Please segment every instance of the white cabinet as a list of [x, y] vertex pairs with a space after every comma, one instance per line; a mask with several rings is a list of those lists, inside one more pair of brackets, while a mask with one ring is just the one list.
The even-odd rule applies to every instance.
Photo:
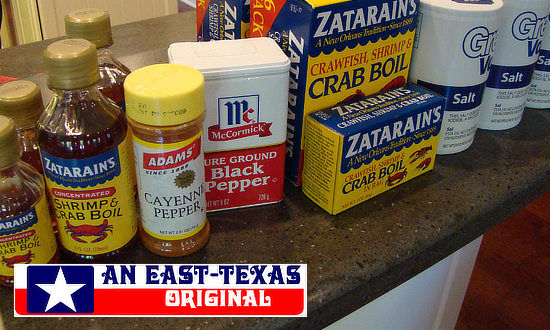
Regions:
[[420, 330], [435, 329], [454, 329], [479, 249], [483, 237], [479, 237], [461, 249], [409, 280], [326, 328], [328, 330], [347, 329], [406, 329], [411, 330], [416, 329]]

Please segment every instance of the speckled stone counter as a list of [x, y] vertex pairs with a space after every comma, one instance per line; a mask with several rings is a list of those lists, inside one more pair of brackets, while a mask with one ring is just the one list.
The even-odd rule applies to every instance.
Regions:
[[[433, 171], [355, 207], [336, 216], [331, 216], [305, 197], [299, 189], [286, 182], [284, 201], [274, 205], [208, 214], [212, 232], [209, 244], [196, 254], [182, 258], [172, 259], [157, 257], [139, 246], [121, 261], [125, 263], [308, 263], [308, 318], [41, 318], [13, 318], [13, 290], [0, 287], [0, 309], [6, 328], [113, 328], [176, 327], [207, 328], [279, 328], [283, 327], [316, 328], [325, 326], [360, 307], [415, 275], [462, 247], [514, 213], [550, 188], [550, 111], [527, 109], [521, 124], [514, 129], [498, 132], [478, 131], [473, 147], [459, 154], [438, 157]], [[133, 69], [147, 64], [167, 62], [166, 49], [171, 42], [194, 40], [195, 20], [193, 12], [114, 27], [114, 52]], [[40, 53], [51, 40], [0, 51], [0, 76], [26, 77], [42, 71]]]

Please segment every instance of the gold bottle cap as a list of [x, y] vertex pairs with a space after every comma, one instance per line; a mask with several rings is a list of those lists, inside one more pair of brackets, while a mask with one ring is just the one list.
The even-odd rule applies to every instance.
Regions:
[[44, 109], [40, 88], [35, 83], [24, 80], [17, 80], [0, 85], [0, 115], [6, 116], [11, 118], [14, 120], [17, 129], [34, 127], [37, 121]]
[[47, 82], [48, 86], [59, 89], [73, 89], [87, 87], [100, 79], [98, 67], [97, 53], [94, 45], [88, 41], [83, 39], [65, 39], [50, 44], [44, 52], [44, 57], [45, 71], [48, 75]]
[[65, 24], [66, 34], [68, 38], [78, 38], [85, 39], [95, 44], [96, 48], [107, 46], [112, 44], [112, 38], [110, 18], [109, 13], [102, 9], [88, 8], [71, 11], [65, 17]]
[[178, 125], [195, 119], [202, 115], [205, 108], [204, 97], [204, 78], [201, 72], [193, 68], [177, 64], [155, 64], [138, 69], [127, 76], [124, 83], [126, 110], [128, 117], [143, 124], [155, 126], [165, 126]]
[[0, 115], [0, 169], [11, 165], [15, 163], [19, 160], [20, 156], [20, 150], [16, 133], [15, 128], [15, 124], [13, 120], [7, 117]]

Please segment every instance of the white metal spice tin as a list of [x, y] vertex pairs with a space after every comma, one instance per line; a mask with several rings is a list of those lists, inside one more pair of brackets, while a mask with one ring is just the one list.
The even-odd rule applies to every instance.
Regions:
[[502, 130], [514, 127], [520, 123], [522, 117], [528, 90], [536, 61], [541, 47], [542, 37], [547, 21], [550, 5], [550, 0], [504, 0], [503, 13], [494, 55], [480, 110], [479, 128], [493, 130]]
[[478, 122], [479, 109], [494, 49], [502, 6], [502, 0], [421, 0], [413, 54], [409, 76], [410, 80], [447, 97], [446, 108], [443, 117], [440, 139], [436, 154], [450, 154], [460, 152], [470, 147], [473, 142]]
[[170, 62], [194, 67], [203, 73], [205, 81], [206, 118], [203, 125], [204, 129], [203, 140], [205, 156], [207, 210], [210, 211], [273, 203], [283, 199], [285, 145], [290, 61], [273, 40], [269, 38], [253, 38], [249, 39], [174, 43], [167, 49]]
[[544, 36], [540, 53], [537, 61], [535, 65], [535, 70], [532, 77], [531, 84], [528, 90], [528, 95], [526, 103], [526, 107], [542, 109], [550, 109], [550, 33], [546, 32]]

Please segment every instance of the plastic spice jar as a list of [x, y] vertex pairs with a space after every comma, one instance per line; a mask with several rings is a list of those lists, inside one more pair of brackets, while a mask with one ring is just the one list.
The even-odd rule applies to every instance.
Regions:
[[209, 225], [206, 216], [204, 157], [201, 145], [202, 123], [205, 116], [204, 91], [204, 76], [197, 70], [186, 66], [174, 64], [157, 64], [138, 69], [127, 77], [124, 84], [126, 100], [127, 115], [133, 134], [134, 155], [141, 211], [141, 238], [145, 247], [155, 254], [175, 257], [193, 253], [205, 245], [209, 237]]

